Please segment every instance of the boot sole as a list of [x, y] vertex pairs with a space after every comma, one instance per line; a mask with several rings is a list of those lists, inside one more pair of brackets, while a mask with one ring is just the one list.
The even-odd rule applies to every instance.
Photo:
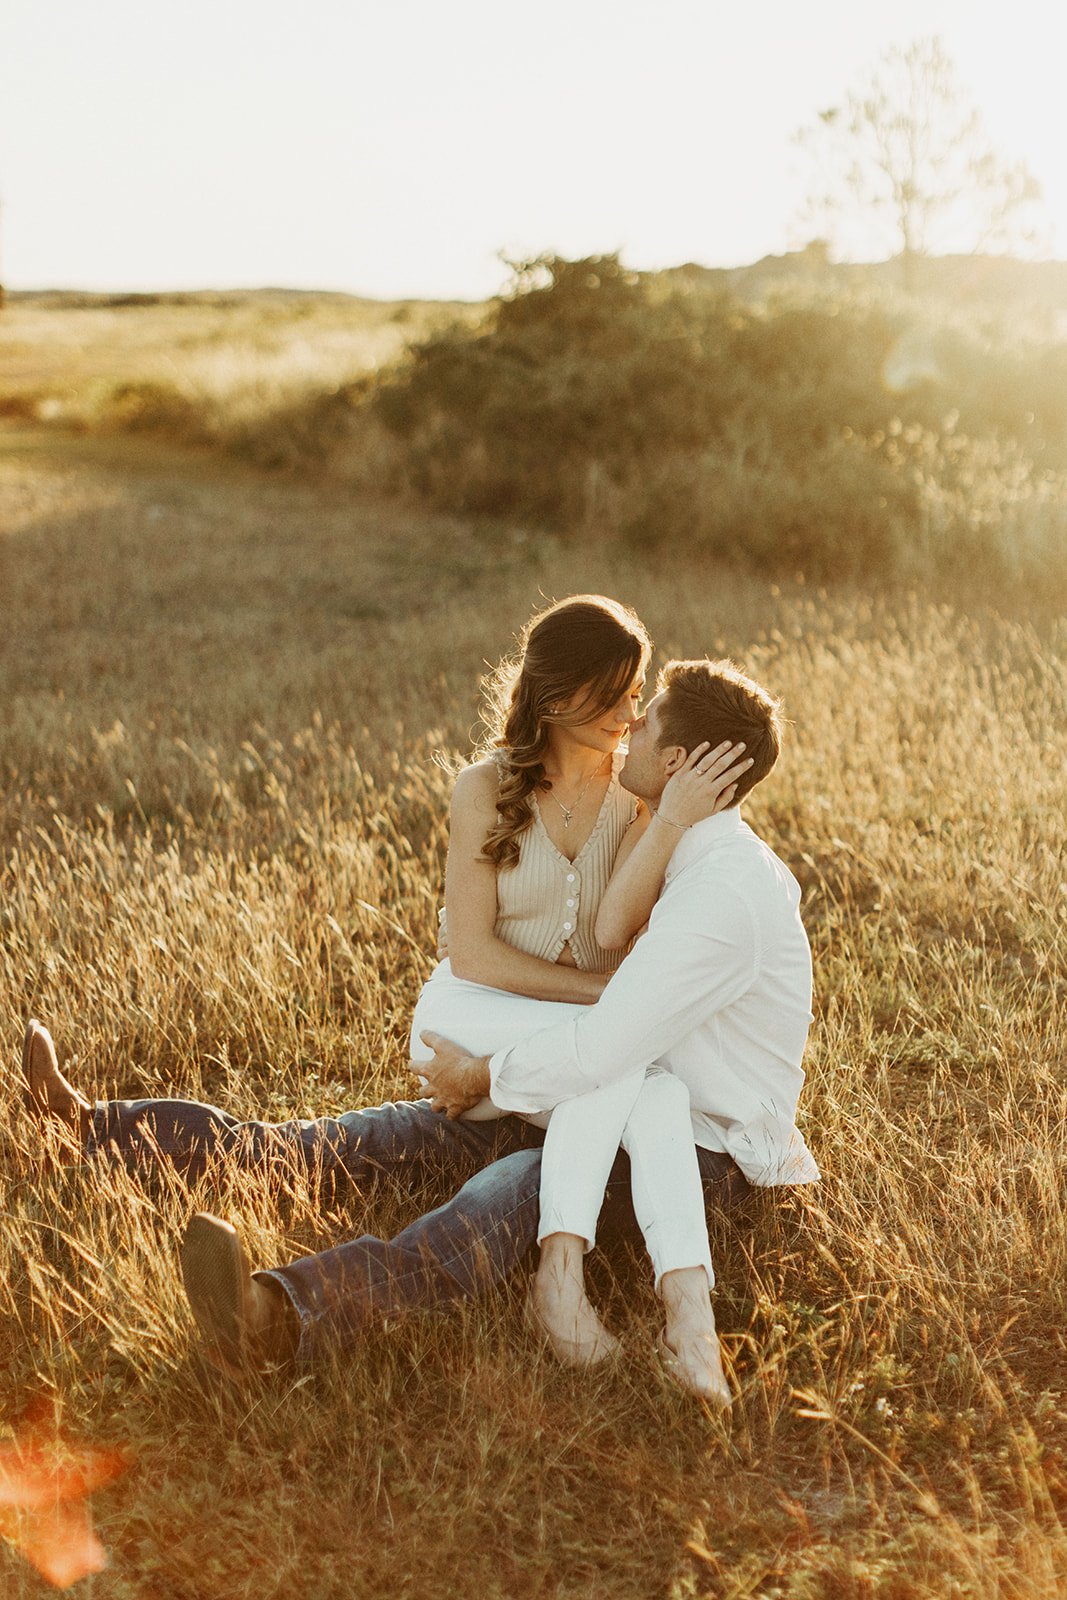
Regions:
[[201, 1212], [192, 1217], [182, 1242], [180, 1259], [184, 1290], [205, 1343], [204, 1353], [213, 1364], [232, 1378], [244, 1377], [255, 1365], [250, 1359], [248, 1328], [250, 1274], [237, 1231], [223, 1220]]

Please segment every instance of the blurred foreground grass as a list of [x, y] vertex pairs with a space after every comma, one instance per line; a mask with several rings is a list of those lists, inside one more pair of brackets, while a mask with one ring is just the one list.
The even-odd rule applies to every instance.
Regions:
[[[69, 438], [28, 427], [1, 437], [0, 1014], [6, 1031], [0, 1317], [4, 1428], [42, 1391], [77, 1436], [132, 1446], [135, 1468], [96, 1502], [112, 1565], [92, 1586], [101, 1600], [210, 1600], [295, 1593], [329, 1600], [391, 1595], [686, 1597], [1058, 1597], [1067, 1585], [1067, 1264], [1064, 1174], [1067, 1169], [1067, 630], [934, 595], [776, 586], [705, 564], [536, 539], [517, 528], [412, 513], [124, 439]], [[34, 1136], [17, 1112], [16, 1065], [22, 1018], [42, 1014], [97, 1093], [201, 1093], [239, 1112], [307, 1114], [406, 1093], [406, 1024], [430, 955], [442, 874], [448, 782], [434, 754], [465, 754], [476, 719], [476, 680], [541, 598], [590, 587], [636, 604], [664, 654], [728, 651], [785, 697], [793, 726], [785, 759], [751, 816], [803, 881], [818, 991], [803, 1120], [826, 1180], [717, 1232], [718, 1316], [741, 1394], [724, 1425], [663, 1387], [649, 1354], [657, 1316], [643, 1263], [620, 1256], [595, 1264], [596, 1289], [627, 1348], [619, 1370], [588, 1380], [553, 1368], [521, 1331], [518, 1288], [456, 1314], [388, 1328], [362, 1350], [295, 1383], [232, 1393], [203, 1388], [176, 1276], [175, 1239], [195, 1204], [241, 1219], [260, 1260], [290, 1257], [358, 1228], [389, 1229], [435, 1196], [394, 1191], [321, 1209], [282, 1178], [235, 1177], [192, 1196], [165, 1182], [149, 1193], [114, 1173], [36, 1173]], [[0, 1551], [0, 1590], [26, 1598], [43, 1589], [13, 1553]]]

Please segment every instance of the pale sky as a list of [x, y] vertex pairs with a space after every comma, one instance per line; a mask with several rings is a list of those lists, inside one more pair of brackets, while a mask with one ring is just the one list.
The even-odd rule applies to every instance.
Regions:
[[1042, 184], [1053, 254], [1067, 256], [1067, 22], [1047, 0], [901, 0], [886, 8], [861, 0], [733, 0], [550, 0], [519, 6], [487, 0], [0, 0], [0, 279], [12, 288], [154, 289], [277, 285], [339, 289], [381, 297], [481, 298], [500, 289], [505, 276], [497, 252], [582, 255], [620, 249], [633, 267], [745, 263], [803, 242], [789, 226], [803, 189], [792, 131], [842, 94], [885, 47], [937, 32], [1003, 155], [1026, 160]]

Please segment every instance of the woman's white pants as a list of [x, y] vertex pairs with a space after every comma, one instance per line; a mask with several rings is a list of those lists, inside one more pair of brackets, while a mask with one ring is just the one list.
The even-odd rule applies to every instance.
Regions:
[[[703, 1265], [710, 1285], [714, 1280], [687, 1085], [666, 1070], [653, 1066], [561, 1103], [550, 1112], [528, 1118], [547, 1129], [542, 1159], [538, 1243], [555, 1232], [576, 1235], [591, 1249], [611, 1167], [620, 1147], [630, 1156], [633, 1207], [654, 1268], [657, 1291], [664, 1272]], [[456, 979], [444, 960], [423, 987], [412, 1021], [411, 1060], [418, 1065], [433, 1055], [418, 1037], [425, 1030], [436, 1032], [480, 1056], [517, 1044], [551, 1023], [583, 1014], [586, 1007], [538, 1000]], [[469, 1116], [504, 1115], [485, 1100]]]
[[542, 1156], [538, 1242], [553, 1233], [565, 1232], [583, 1238], [587, 1250], [592, 1248], [610, 1169], [620, 1146], [630, 1157], [632, 1204], [654, 1268], [657, 1292], [666, 1271], [704, 1265], [710, 1287], [714, 1282], [701, 1181], [693, 1135], [688, 1087], [671, 1073], [655, 1066], [557, 1105], [551, 1113]]

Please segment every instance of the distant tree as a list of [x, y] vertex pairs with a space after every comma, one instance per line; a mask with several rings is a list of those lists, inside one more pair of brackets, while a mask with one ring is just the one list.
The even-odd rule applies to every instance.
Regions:
[[829, 240], [839, 255], [867, 257], [889, 249], [901, 259], [905, 285], [912, 286], [915, 258], [926, 254], [1021, 249], [1034, 243], [1033, 215], [1041, 188], [1024, 163], [1005, 162], [989, 144], [980, 115], [960, 85], [954, 66], [937, 37], [930, 37], [888, 50], [855, 89], [796, 134], [811, 166], [809, 192], [801, 221], [808, 237], [815, 231]]

